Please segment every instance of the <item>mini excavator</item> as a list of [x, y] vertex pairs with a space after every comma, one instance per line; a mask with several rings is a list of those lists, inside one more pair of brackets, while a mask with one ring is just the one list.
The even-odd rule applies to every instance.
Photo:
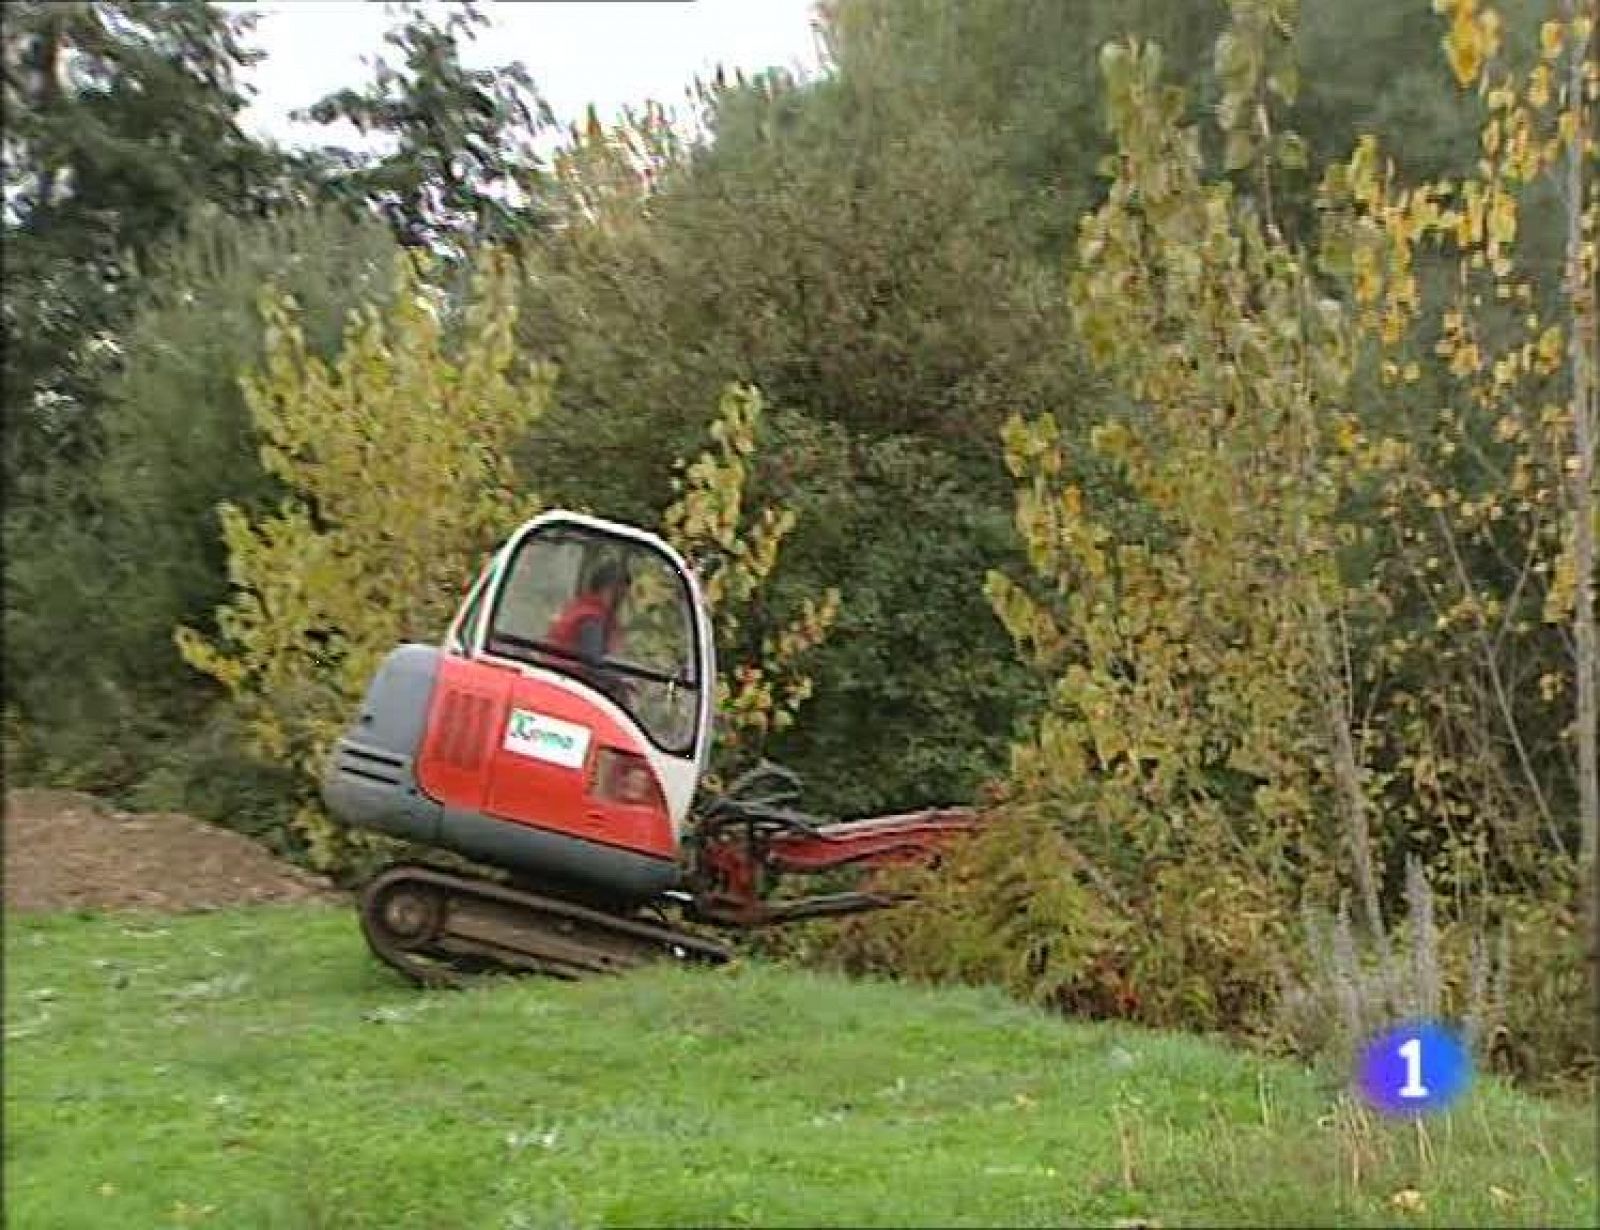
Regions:
[[[327, 764], [321, 791], [334, 820], [456, 856], [390, 864], [364, 885], [359, 906], [362, 929], [374, 954], [419, 984], [454, 985], [486, 972], [524, 972], [571, 978], [623, 970], [654, 960], [720, 964], [731, 956], [722, 931], [888, 907], [904, 897], [872, 887], [872, 871], [931, 860], [976, 822], [972, 813], [951, 808], [827, 824], [794, 808], [799, 782], [779, 767], [765, 764], [698, 804], [713, 737], [716, 666], [709, 611], [696, 574], [674, 548], [647, 531], [585, 515], [555, 510], [526, 521], [498, 548], [467, 594], [440, 644], [404, 644], [388, 653]], [[862, 886], [798, 896], [774, 892], [780, 880], [861, 868]]]

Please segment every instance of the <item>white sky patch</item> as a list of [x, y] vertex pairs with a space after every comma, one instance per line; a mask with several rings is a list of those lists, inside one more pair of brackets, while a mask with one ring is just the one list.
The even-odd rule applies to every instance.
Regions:
[[[776, 66], [809, 75], [819, 68], [820, 50], [813, 26], [813, 0], [522, 0], [482, 6], [493, 24], [467, 45], [463, 59], [476, 68], [523, 60], [562, 126], [580, 119], [591, 102], [604, 122], [618, 117], [624, 106], [654, 100], [681, 112], [685, 90], [697, 74], [708, 79], [717, 65], [750, 73]], [[247, 79], [259, 91], [241, 119], [246, 130], [286, 145], [358, 144], [353, 128], [292, 123], [289, 114], [342, 87], [361, 88], [372, 75], [363, 60], [386, 50], [381, 37], [398, 19], [389, 5], [351, 0], [298, 0], [294, 3], [224, 4], [225, 8], [259, 14], [251, 44], [267, 53]]]

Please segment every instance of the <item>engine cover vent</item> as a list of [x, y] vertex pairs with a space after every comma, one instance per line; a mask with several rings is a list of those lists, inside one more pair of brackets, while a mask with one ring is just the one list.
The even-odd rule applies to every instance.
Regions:
[[481, 766], [492, 704], [488, 697], [452, 689], [444, 698], [437, 741], [437, 753], [441, 759], [464, 770], [475, 771]]

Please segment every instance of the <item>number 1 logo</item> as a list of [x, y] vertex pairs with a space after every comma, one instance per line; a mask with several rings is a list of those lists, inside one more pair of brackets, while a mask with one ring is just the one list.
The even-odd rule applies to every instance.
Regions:
[[1427, 1088], [1422, 1082], [1422, 1051], [1423, 1043], [1421, 1037], [1411, 1037], [1397, 1048], [1399, 1053], [1405, 1061], [1406, 1080], [1397, 1093], [1399, 1097], [1409, 1099], [1426, 1098], [1430, 1095]]
[[1402, 1117], [1442, 1111], [1463, 1093], [1471, 1081], [1471, 1058], [1461, 1038], [1446, 1026], [1432, 1022], [1414, 1022], [1394, 1027], [1371, 1041], [1363, 1051], [1355, 1080], [1364, 1100], [1383, 1113]]

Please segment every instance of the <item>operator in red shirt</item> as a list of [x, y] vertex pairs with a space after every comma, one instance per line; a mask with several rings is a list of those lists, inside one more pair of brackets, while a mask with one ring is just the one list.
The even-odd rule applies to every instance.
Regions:
[[551, 622], [543, 638], [545, 643], [581, 661], [592, 669], [583, 673], [590, 682], [616, 699], [623, 683], [609, 672], [601, 674], [593, 671], [619, 650], [621, 642], [618, 613], [627, 595], [628, 579], [624, 568], [616, 561], [605, 561], [594, 570], [585, 589], [574, 596]]

